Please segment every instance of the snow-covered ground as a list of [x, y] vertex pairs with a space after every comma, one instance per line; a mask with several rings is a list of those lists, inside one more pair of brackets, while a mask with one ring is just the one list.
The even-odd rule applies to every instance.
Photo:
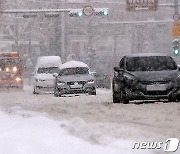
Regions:
[[[5, 90], [0, 92], [0, 154], [80, 154], [92, 154], [117, 154], [121, 153], [126, 154], [164, 154], [163, 149], [159, 150], [133, 150], [132, 147], [134, 142], [141, 141], [157, 141], [165, 142], [167, 138], [173, 137], [180, 138], [180, 124], [179, 120], [180, 114], [180, 103], [154, 103], [137, 105], [133, 103], [128, 105], [122, 104], [112, 104], [111, 90], [98, 89], [97, 96], [82, 95], [78, 96], [70, 95], [66, 97], [57, 98], [50, 94], [32, 95], [32, 87], [25, 86], [24, 91], [10, 90]], [[180, 149], [176, 153], [178, 154]]]
[[[117, 139], [110, 138], [106, 135], [99, 132], [91, 128], [87, 129], [88, 125], [81, 119], [75, 119], [71, 121], [60, 121], [62, 122], [52, 120], [44, 116], [28, 112], [22, 111], [19, 113], [14, 113], [10, 115], [6, 114], [1, 111], [0, 114], [0, 124], [1, 122], [0, 131], [0, 153], [3, 154], [86, 154], [101, 154], [99, 153], [108, 154], [116, 154], [120, 153], [127, 154], [131, 153], [136, 154], [143, 153], [143, 151], [139, 151], [131, 150], [132, 145], [131, 141], [121, 139], [117, 140]], [[82, 137], [86, 138], [87, 140], [82, 139], [74, 136], [67, 132], [63, 127], [71, 127], [72, 131], [74, 129], [80, 133]], [[82, 131], [82, 127], [86, 127], [86, 130]], [[97, 141], [102, 143], [104, 144], [98, 144]], [[153, 153], [149, 151], [148, 154]], [[105, 125], [101, 125], [102, 128]]]

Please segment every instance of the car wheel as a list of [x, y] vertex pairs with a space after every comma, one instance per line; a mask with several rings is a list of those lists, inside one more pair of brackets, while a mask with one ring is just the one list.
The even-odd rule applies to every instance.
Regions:
[[120, 92], [120, 102], [124, 104], [128, 104], [129, 102], [129, 101], [126, 96], [124, 91], [121, 89]]
[[54, 94], [55, 97], [59, 97], [59, 94], [58, 93], [54, 93]]
[[179, 101], [179, 99], [175, 97], [172, 97], [168, 99], [168, 102], [175, 102]]
[[89, 92], [89, 95], [96, 95], [96, 90]]
[[113, 93], [113, 103], [120, 103], [120, 98], [119, 93], [115, 91], [114, 84], [112, 85]]
[[180, 96], [177, 97], [177, 102], [180, 102]]
[[119, 94], [118, 94], [115, 92], [113, 92], [113, 103], [120, 103], [120, 99]]
[[57, 97], [59, 97], [60, 96], [59, 91], [55, 86], [54, 92], [54, 96]]
[[23, 89], [23, 83], [20, 83], [18, 87], [19, 89]]
[[33, 94], [39, 94], [36, 90], [36, 88], [34, 86]]

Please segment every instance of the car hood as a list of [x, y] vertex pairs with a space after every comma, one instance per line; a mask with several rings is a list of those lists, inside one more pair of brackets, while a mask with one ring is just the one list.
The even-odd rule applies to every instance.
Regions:
[[180, 73], [179, 74], [179, 70], [173, 70], [169, 71], [150, 71], [134, 72], [129, 72], [131, 75], [135, 76], [138, 80], [143, 81], [168, 81], [173, 80], [178, 77]]
[[92, 76], [93, 75], [87, 74], [89, 75], [73, 75], [63, 76], [59, 76], [56, 78], [60, 81], [68, 82], [79, 81], [86, 81], [94, 79]]
[[52, 74], [36, 74], [35, 77], [36, 79], [47, 80], [51, 80], [55, 79]]

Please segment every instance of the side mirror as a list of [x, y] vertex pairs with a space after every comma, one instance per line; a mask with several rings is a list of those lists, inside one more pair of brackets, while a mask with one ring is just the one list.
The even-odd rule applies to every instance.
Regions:
[[57, 73], [53, 73], [53, 77], [57, 78], [56, 77], [59, 75]]
[[114, 67], [114, 71], [116, 72], [120, 72], [124, 70], [118, 67]]
[[180, 71], [180, 65], [176, 65], [178, 66], [178, 70]]
[[96, 76], [97, 73], [95, 72], [90, 72], [90, 75], [95, 76]]

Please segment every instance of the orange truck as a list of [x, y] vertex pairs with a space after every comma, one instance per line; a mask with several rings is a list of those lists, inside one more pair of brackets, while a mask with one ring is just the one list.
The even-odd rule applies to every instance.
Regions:
[[0, 53], [0, 87], [14, 87], [23, 88], [22, 71], [22, 63], [20, 57], [19, 52], [9, 52], [7, 53]]

